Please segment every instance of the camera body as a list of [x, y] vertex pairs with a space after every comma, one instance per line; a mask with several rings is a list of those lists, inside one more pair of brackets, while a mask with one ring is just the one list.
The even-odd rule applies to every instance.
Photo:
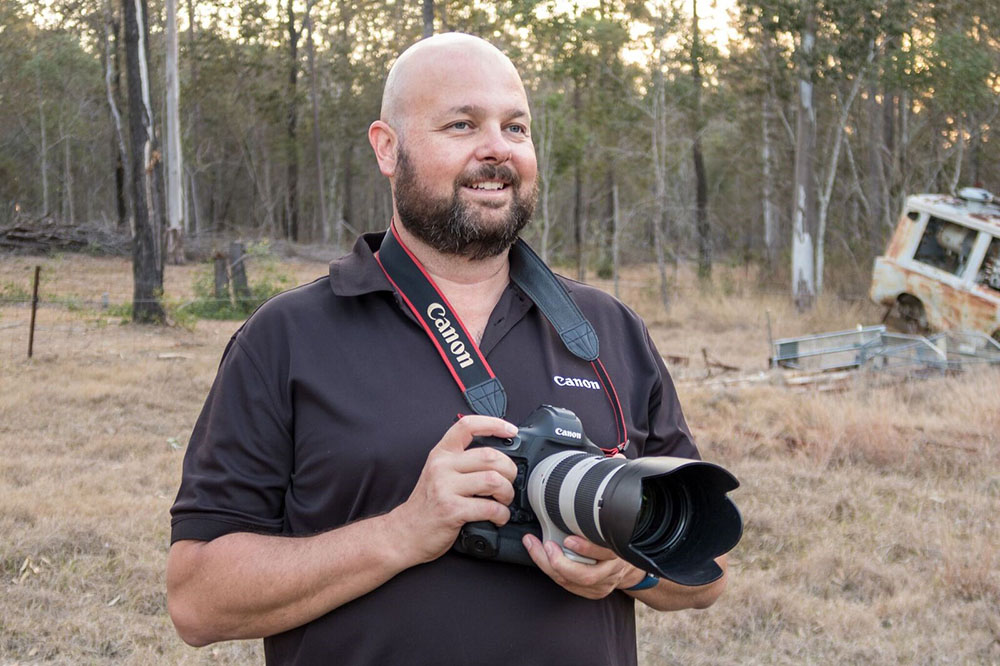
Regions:
[[[514, 498], [509, 506], [511, 517], [507, 524], [499, 528], [489, 521], [469, 523], [463, 527], [455, 544], [455, 551], [482, 558], [533, 565], [533, 561], [523, 547], [521, 540], [524, 534], [530, 533], [544, 540], [553, 540], [561, 545], [568, 533], [562, 532], [550, 521], [543, 525], [534, 511], [529, 496], [529, 481], [531, 474], [545, 458], [568, 451], [603, 457], [601, 449], [589, 441], [583, 433], [582, 424], [573, 412], [566, 409], [543, 405], [529, 416], [512, 439], [482, 437], [474, 439], [469, 448], [490, 447], [505, 453], [517, 465], [517, 476], [513, 482]], [[564, 547], [563, 552], [575, 560], [590, 563], [594, 562]]]
[[564, 547], [563, 540], [573, 533], [598, 545], [612, 549], [616, 554], [643, 570], [685, 585], [702, 585], [718, 578], [723, 573], [713, 560], [736, 545], [742, 533], [742, 519], [726, 493], [739, 485], [735, 478], [721, 467], [695, 460], [667, 457], [649, 457], [631, 461], [621, 457], [609, 458], [585, 436], [580, 420], [569, 410], [543, 404], [528, 417], [512, 439], [476, 438], [469, 448], [487, 446], [507, 454], [517, 466], [510, 521], [500, 528], [488, 521], [463, 525], [453, 549], [478, 558], [533, 565], [520, 540], [526, 532], [559, 543], [568, 558], [585, 563], [595, 562]]

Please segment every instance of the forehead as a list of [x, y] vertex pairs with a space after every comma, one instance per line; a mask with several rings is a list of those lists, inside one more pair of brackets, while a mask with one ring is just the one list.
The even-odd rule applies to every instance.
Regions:
[[475, 50], [443, 49], [422, 59], [409, 72], [403, 89], [402, 110], [406, 116], [432, 116], [445, 115], [458, 111], [474, 109], [479, 112], [508, 114], [513, 108], [528, 113], [528, 105], [523, 86], [516, 71], [508, 60], [500, 55]]

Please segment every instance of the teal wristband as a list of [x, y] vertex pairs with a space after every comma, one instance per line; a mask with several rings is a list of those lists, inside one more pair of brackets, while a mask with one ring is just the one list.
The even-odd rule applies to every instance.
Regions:
[[637, 584], [627, 588], [623, 588], [627, 591], [638, 591], [652, 588], [658, 584], [659, 579], [655, 574], [647, 573], [645, 577]]

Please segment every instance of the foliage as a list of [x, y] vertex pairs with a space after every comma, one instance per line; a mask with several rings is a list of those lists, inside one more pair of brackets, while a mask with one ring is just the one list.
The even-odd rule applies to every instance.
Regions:
[[[684, 259], [696, 251], [694, 178], [690, 152], [697, 132], [704, 156], [713, 244], [722, 262], [728, 255], [781, 257], [789, 234], [796, 97], [794, 74], [805, 6], [817, 13], [817, 42], [813, 57], [817, 127], [817, 182], [834, 170], [826, 248], [832, 263], [846, 258], [851, 275], [881, 249], [906, 194], [977, 182], [1000, 190], [1000, 154], [990, 126], [999, 113], [1000, 8], [989, 0], [845, 0], [741, 0], [727, 41], [703, 21], [704, 39], [693, 54], [690, 1], [671, 0], [564, 3], [547, 0], [438, 0], [435, 30], [461, 30], [486, 37], [508, 52], [523, 75], [532, 105], [536, 146], [546, 165], [546, 230], [552, 260], [572, 264], [577, 253], [574, 220], [583, 224], [583, 254], [590, 270], [611, 271], [609, 214], [612, 184], [620, 190], [621, 256], [625, 262], [651, 261], [656, 226], [666, 234], [667, 255]], [[282, 237], [290, 212], [288, 160], [297, 156], [301, 239], [347, 245], [354, 233], [384, 228], [391, 214], [387, 184], [371, 163], [366, 128], [379, 113], [382, 82], [393, 58], [421, 34], [421, 3], [367, 2], [308, 3], [315, 33], [315, 86], [302, 33], [297, 42], [297, 97], [289, 99], [290, 52], [285, 2], [198, 0], [180, 5], [181, 116], [190, 231]], [[124, 72], [120, 45], [113, 41], [109, 63], [104, 45], [119, 18], [98, 0], [43, 3], [7, 0], [0, 5], [0, 220], [49, 216], [116, 221], [116, 134], [109, 110], [105, 77]], [[770, 142], [774, 204], [779, 227], [775, 248], [764, 248], [762, 147], [765, 122]], [[153, 2], [149, 45], [154, 73], [163, 71], [162, 11]], [[839, 160], [830, 167], [843, 104], [856, 81], [861, 91], [847, 113]], [[288, 145], [289, 100], [299, 113], [295, 146]], [[162, 81], [155, 74], [152, 105], [162, 109]], [[294, 26], [301, 32], [307, 2], [296, 2]], [[703, 72], [700, 92], [692, 83], [692, 55]], [[312, 92], [317, 100], [318, 141], [313, 145]], [[538, 222], [526, 232], [536, 244], [542, 233]], [[654, 131], [662, 132], [655, 154], [650, 142]], [[328, 219], [319, 219], [322, 197]], [[863, 292], [863, 274], [854, 291]]]
[[208, 261], [197, 273], [192, 283], [195, 299], [172, 308], [168, 303], [168, 311], [175, 321], [185, 322], [190, 318], [225, 320], [243, 320], [265, 301], [280, 292], [293, 286], [292, 278], [283, 272], [277, 259], [270, 253], [269, 244], [265, 242], [251, 244], [248, 248], [245, 262], [248, 266], [247, 272], [253, 276], [248, 285], [251, 295], [249, 299], [241, 299], [233, 294], [230, 298], [220, 299], [215, 296], [214, 265]]

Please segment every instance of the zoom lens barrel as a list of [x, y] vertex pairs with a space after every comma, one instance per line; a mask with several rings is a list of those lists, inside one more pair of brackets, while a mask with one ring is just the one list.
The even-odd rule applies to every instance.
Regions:
[[718, 579], [723, 574], [713, 559], [728, 551], [738, 542], [742, 532], [742, 521], [738, 511], [726, 493], [739, 485], [735, 478], [721, 467], [700, 461], [669, 457], [650, 457], [631, 461], [572, 451], [564, 451], [547, 457], [536, 466], [528, 479], [528, 498], [543, 527], [558, 539], [560, 534], [576, 534], [611, 550], [639, 568], [684, 585], [703, 585]]

